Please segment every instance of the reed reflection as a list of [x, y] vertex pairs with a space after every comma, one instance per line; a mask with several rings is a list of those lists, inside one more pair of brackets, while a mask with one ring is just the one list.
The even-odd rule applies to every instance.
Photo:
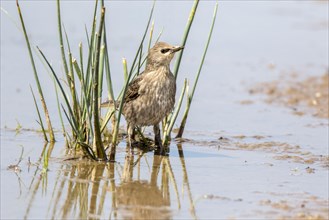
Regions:
[[[181, 209], [181, 196], [178, 190], [177, 182], [184, 183], [180, 188], [184, 187], [188, 190], [190, 212], [192, 218], [196, 218], [194, 205], [188, 179], [182, 146], [178, 144], [179, 158], [181, 166], [181, 170], [177, 170], [175, 175], [173, 171], [170, 160], [174, 160], [164, 152], [145, 152], [139, 149], [134, 149], [134, 151], [127, 150], [124, 158], [121, 163], [99, 163], [87, 161], [66, 161], [60, 166], [54, 181], [42, 181], [47, 184], [40, 184], [43, 178], [47, 178], [47, 174], [38, 179], [33, 185], [29, 194], [30, 199], [26, 211], [25, 218], [31, 218], [30, 214], [32, 209], [37, 209], [36, 203], [36, 194], [40, 194], [40, 189], [47, 190], [52, 187], [51, 193], [47, 194], [50, 198], [45, 218], [55, 218], [68, 219], [66, 218], [93, 219], [107, 218], [114, 219], [172, 219], [173, 211]], [[176, 180], [177, 176], [179, 181]]]

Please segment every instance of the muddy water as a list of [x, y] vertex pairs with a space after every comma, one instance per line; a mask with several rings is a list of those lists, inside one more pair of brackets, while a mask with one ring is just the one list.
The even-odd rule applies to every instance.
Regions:
[[[33, 130], [39, 126], [35, 123], [36, 116], [32, 99], [29, 95], [29, 83], [34, 85], [32, 74], [22, 35], [8, 17], [1, 12], [1, 219], [65, 218], [164, 219], [256, 219], [328, 219], [328, 171], [329, 167], [328, 150], [328, 117], [322, 113], [327, 111], [328, 69], [328, 2], [220, 2], [218, 22], [192, 107], [184, 139], [171, 143], [169, 156], [160, 156], [150, 152], [145, 153], [135, 150], [133, 154], [127, 155], [124, 141], [119, 145], [116, 163], [106, 164], [68, 159], [59, 131], [56, 146], [43, 146], [41, 134]], [[132, 59], [151, 6], [151, 2], [112, 2], [107, 5], [113, 79], [119, 84], [114, 88], [117, 94], [123, 81], [120, 58]], [[50, 58], [55, 68], [61, 69], [57, 42], [55, 2], [38, 2], [26, 1], [21, 4], [34, 44], [40, 46]], [[180, 89], [183, 78], [188, 77], [192, 81], [199, 61], [209, 24], [214, 2], [201, 2], [195, 24], [186, 48], [178, 82]], [[155, 11], [156, 32], [164, 28], [163, 40], [178, 45], [192, 3], [188, 2], [158, 2]], [[84, 24], [90, 25], [92, 2], [81, 1], [78, 9], [73, 2], [63, 2], [63, 14], [72, 49], [76, 53], [75, 45], [84, 40]], [[46, 89], [45, 94], [53, 116], [53, 123], [60, 129], [53, 89]], [[1, 5], [18, 21], [14, 2], [2, 0]], [[39, 62], [40, 74], [46, 88], [52, 88], [52, 83]], [[43, 170], [42, 151], [51, 153], [48, 171]]]

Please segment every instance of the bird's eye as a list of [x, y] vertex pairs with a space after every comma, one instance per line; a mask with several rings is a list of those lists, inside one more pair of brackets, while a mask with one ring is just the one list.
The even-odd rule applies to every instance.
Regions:
[[167, 49], [161, 49], [161, 53], [163, 54], [167, 53], [170, 49], [166, 48]]

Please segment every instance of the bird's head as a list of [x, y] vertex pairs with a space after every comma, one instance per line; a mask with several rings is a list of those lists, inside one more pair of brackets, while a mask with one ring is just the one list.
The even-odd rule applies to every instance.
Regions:
[[150, 50], [147, 59], [147, 66], [152, 67], [156, 67], [166, 65], [164, 66], [169, 66], [170, 63], [173, 58], [175, 53], [183, 49], [185, 47], [181, 46], [173, 46], [167, 43], [163, 42], [157, 42]]

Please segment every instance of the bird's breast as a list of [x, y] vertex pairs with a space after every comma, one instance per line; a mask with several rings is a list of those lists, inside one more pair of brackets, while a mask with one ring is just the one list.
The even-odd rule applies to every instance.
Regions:
[[139, 99], [132, 103], [138, 115], [136, 118], [136, 124], [143, 125], [153, 125], [158, 123], [167, 115], [171, 112], [174, 106], [175, 102], [176, 86], [176, 82], [174, 77], [171, 72], [161, 72], [159, 73], [154, 73], [152, 76], [151, 74], [146, 77], [141, 81], [140, 86], [139, 92], [140, 94]]

